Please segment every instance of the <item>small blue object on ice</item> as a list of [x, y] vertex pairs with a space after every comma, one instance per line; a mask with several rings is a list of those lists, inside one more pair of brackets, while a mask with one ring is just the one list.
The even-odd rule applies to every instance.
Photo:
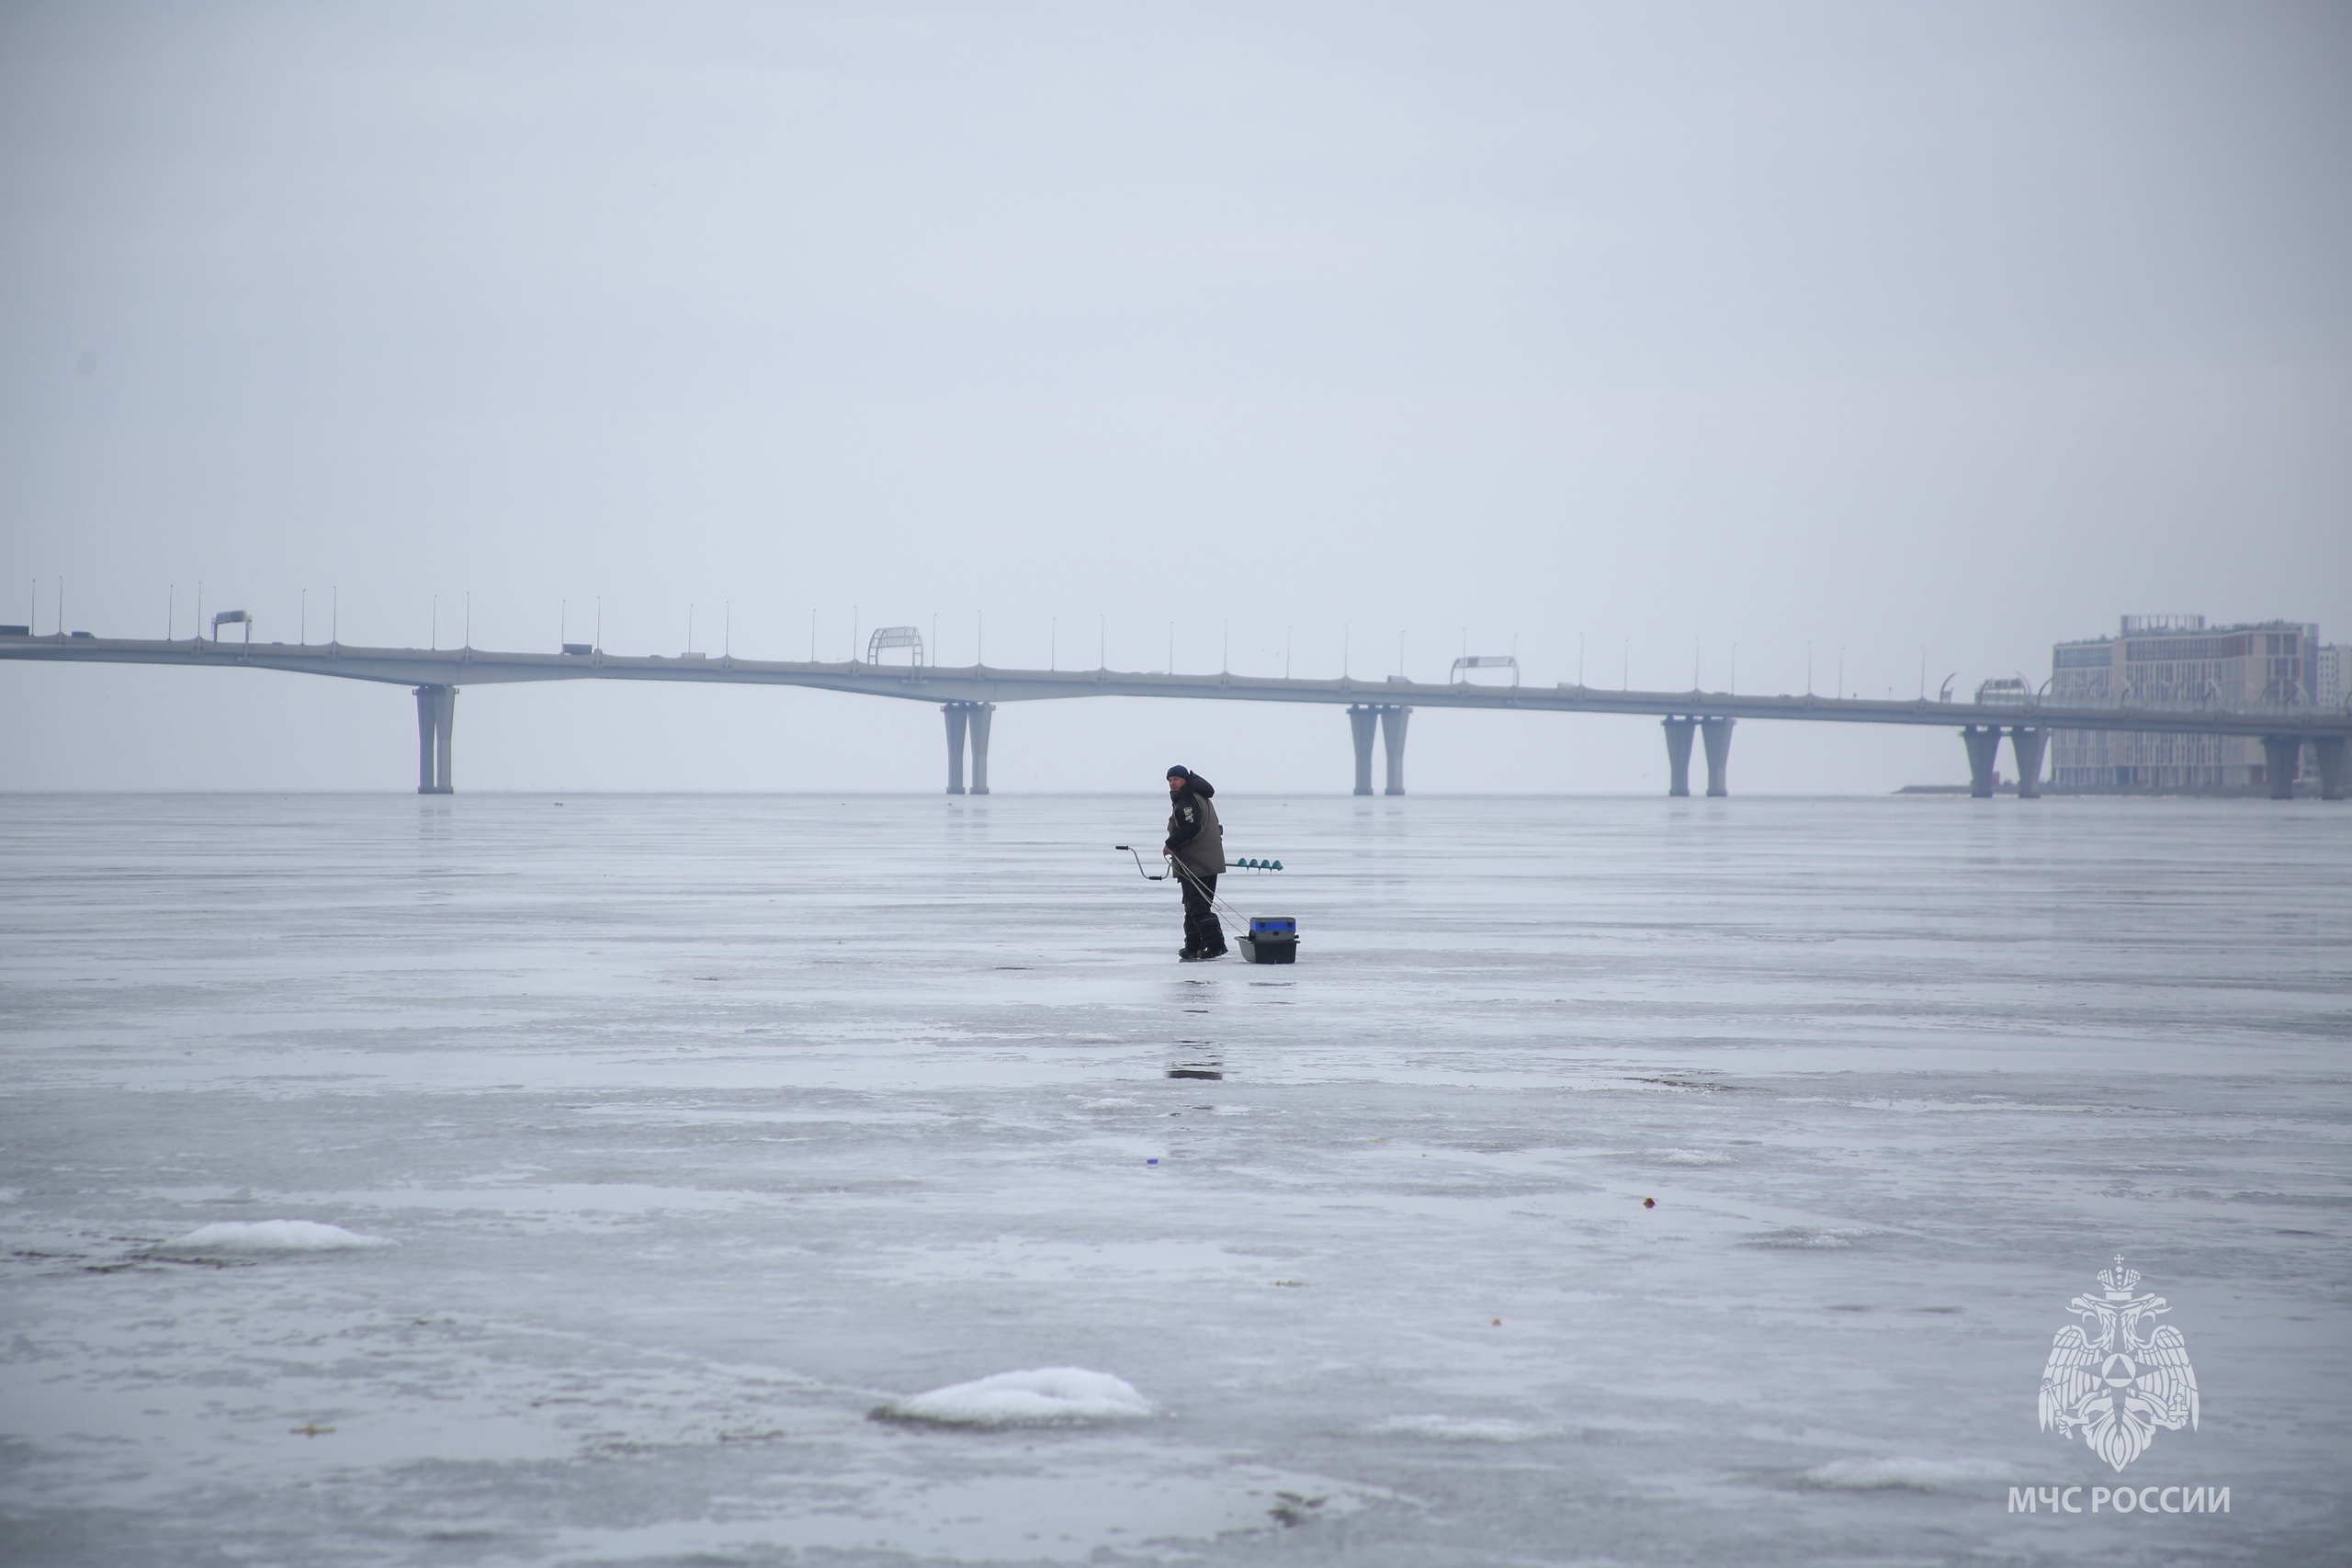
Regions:
[[1147, 1164], [1152, 1166], [1156, 1166], [1159, 1163], [1157, 1157], [1147, 1159]]

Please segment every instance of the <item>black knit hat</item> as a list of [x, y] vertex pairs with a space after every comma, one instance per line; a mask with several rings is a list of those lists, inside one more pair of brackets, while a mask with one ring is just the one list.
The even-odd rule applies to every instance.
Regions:
[[1172, 766], [1167, 771], [1166, 777], [1170, 778], [1184, 778], [1189, 779], [1191, 775], [1188, 769], [1180, 764]]

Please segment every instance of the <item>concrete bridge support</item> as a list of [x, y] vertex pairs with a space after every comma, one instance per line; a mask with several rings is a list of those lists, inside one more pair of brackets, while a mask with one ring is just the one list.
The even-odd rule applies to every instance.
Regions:
[[1385, 795], [1402, 795], [1406, 793], [1403, 771], [1407, 727], [1411, 708], [1386, 705], [1379, 709], [1383, 738], [1385, 749], [1386, 771]]
[[2269, 798], [2278, 800], [2290, 799], [2301, 749], [2301, 742], [2294, 738], [2265, 737], [2262, 741], [2266, 764], [2265, 769]]
[[943, 705], [949, 757], [947, 793], [953, 795], [966, 794], [965, 750], [968, 735], [971, 755], [971, 782], [968, 794], [988, 795], [988, 750], [993, 703], [954, 702]]
[[1723, 717], [1709, 717], [1700, 720], [1700, 728], [1707, 771], [1706, 795], [1710, 797], [1727, 796], [1727, 761], [1731, 735], [1736, 720]]
[[2038, 798], [2048, 737], [2048, 731], [2020, 727], [2012, 728], [2009, 733], [2018, 778], [2018, 792], [2020, 799]]
[[2346, 743], [2343, 737], [2312, 740], [2322, 799], [2339, 800], [2345, 798], [2344, 777]]
[[990, 793], [989, 782], [989, 748], [994, 703], [975, 704], [968, 721], [972, 758], [971, 795], [985, 795]]
[[967, 704], [951, 703], [943, 705], [948, 751], [948, 779], [946, 794], [962, 795], [966, 793], [964, 762], [967, 728]]
[[1374, 793], [1372, 784], [1372, 763], [1374, 732], [1378, 720], [1378, 709], [1359, 704], [1347, 708], [1354, 745], [1355, 767], [1353, 795], [1367, 797]]
[[1969, 726], [1960, 732], [1967, 750], [1971, 773], [1971, 796], [1977, 798], [1992, 798], [2002, 730], [1996, 726], [1987, 727]]
[[454, 722], [454, 701], [458, 689], [447, 685], [423, 685], [413, 689], [417, 704], [420, 754], [419, 795], [452, 794], [451, 745]]
[[1695, 718], [1668, 716], [1662, 720], [1669, 765], [1669, 797], [1687, 797], [1690, 794], [1689, 774], [1692, 740], [1697, 723]]

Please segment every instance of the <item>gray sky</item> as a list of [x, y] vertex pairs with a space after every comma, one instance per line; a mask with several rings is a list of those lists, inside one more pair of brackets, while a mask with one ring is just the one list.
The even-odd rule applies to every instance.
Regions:
[[[944, 661], [968, 662], [982, 613], [989, 662], [1162, 667], [1216, 669], [1228, 622], [1234, 669], [1322, 674], [1408, 672], [1441, 679], [1454, 653], [1519, 650], [1529, 681], [1721, 686], [1766, 691], [1845, 686], [1871, 696], [2007, 674], [2045, 675], [2052, 640], [2108, 632], [2126, 611], [2307, 619], [2352, 640], [2352, 11], [2325, 6], [74, 6], [0, 11], [0, 620], [54, 619], [107, 635], [160, 636], [167, 606], [253, 609], [264, 638], [322, 636], [334, 588], [345, 641], [410, 644], [459, 634], [468, 592], [477, 647], [552, 649], [562, 612], [625, 653], [697, 647], [794, 658], [845, 656], [853, 623], [938, 625]], [[283, 676], [0, 665], [0, 787], [405, 788], [414, 774], [407, 692]], [[587, 686], [470, 689], [458, 707], [459, 788], [937, 788], [944, 767], [931, 708], [806, 693]], [[1235, 789], [1345, 789], [1350, 748], [1337, 710], [1129, 703], [1027, 704], [1001, 712], [991, 765], [1000, 789], [1143, 787], [1181, 759]], [[1663, 790], [1655, 722], [1423, 713], [1408, 763], [1417, 790]], [[1950, 735], [1756, 724], [1734, 745], [1734, 791], [1865, 790], [1966, 776]]]

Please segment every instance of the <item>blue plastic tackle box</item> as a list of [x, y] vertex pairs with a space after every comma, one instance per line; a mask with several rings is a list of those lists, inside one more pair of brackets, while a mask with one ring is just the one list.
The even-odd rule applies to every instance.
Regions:
[[1250, 918], [1248, 932], [1238, 939], [1246, 961], [1256, 964], [1293, 964], [1295, 960], [1297, 938], [1295, 919], [1289, 917], [1256, 917]]

